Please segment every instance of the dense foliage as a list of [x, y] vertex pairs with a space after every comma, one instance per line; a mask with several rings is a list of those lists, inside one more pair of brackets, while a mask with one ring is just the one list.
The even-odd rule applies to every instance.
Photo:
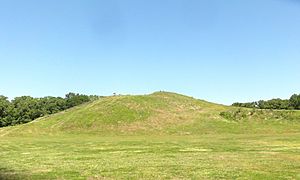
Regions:
[[267, 110], [263, 110], [252, 108], [254, 109], [237, 108], [239, 109], [234, 109], [227, 111], [221, 112], [220, 115], [224, 118], [231, 121], [237, 121], [235, 122], [251, 120], [254, 121], [277, 120], [276, 121], [280, 120], [281, 121], [287, 121], [291, 122], [294, 121], [298, 121], [299, 123], [299, 115], [294, 113], [292, 112], [294, 111], [281, 111], [269, 109]]
[[42, 117], [46, 115], [53, 114], [67, 109], [99, 98], [99, 96], [90, 96], [79, 94], [72, 93], [68, 93], [65, 98], [57, 97], [49, 97], [51, 96], [40, 98], [35, 98], [28, 96], [17, 97], [10, 101], [4, 96], [0, 96], [0, 127], [21, 124], [29, 122], [37, 118]]
[[266, 101], [262, 100], [256, 102], [244, 103], [234, 103], [233, 106], [250, 108], [267, 109], [281, 109], [296, 110], [300, 110], [300, 94], [294, 94], [291, 98], [287, 100], [279, 99], [279, 98]]

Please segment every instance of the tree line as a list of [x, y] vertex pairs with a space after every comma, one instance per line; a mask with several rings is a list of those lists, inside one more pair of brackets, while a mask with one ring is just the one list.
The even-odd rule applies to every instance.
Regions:
[[268, 109], [272, 109], [291, 110], [300, 110], [300, 94], [295, 94], [291, 96], [290, 99], [280, 99], [280, 98], [268, 100], [267, 101], [263, 100], [258, 101], [254, 102], [242, 103], [234, 103], [233, 106], [249, 108]]
[[9, 101], [7, 97], [0, 95], [0, 127], [9, 126], [27, 123], [41, 117], [59, 112], [73, 107], [87, 102], [95, 100], [100, 98], [100, 96], [96, 96], [94, 95], [90, 96], [76, 93], [69, 93], [65, 95], [65, 98], [59, 97], [53, 97], [49, 96], [41, 98], [34, 98], [29, 96], [25, 96], [17, 97], [10, 101]]

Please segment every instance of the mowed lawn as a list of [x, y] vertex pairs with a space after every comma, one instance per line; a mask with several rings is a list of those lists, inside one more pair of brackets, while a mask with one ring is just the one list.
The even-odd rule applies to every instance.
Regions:
[[0, 179], [300, 179], [300, 133], [295, 133], [291, 134], [273, 134], [269, 135], [257, 134], [253, 135], [249, 134], [238, 135], [222, 134], [218, 135], [178, 136], [117, 136], [107, 137], [92, 135], [83, 135], [27, 137], [6, 137], [0, 139]]

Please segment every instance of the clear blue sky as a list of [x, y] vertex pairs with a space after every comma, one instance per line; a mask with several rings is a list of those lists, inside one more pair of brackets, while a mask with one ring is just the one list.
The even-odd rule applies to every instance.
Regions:
[[22, 95], [29, 95], [37, 97], [46, 95], [61, 96], [70, 91], [88, 94], [109, 95], [114, 92], [124, 94], [143, 94], [161, 90], [177, 92], [219, 103], [230, 104], [236, 101], [251, 101], [276, 97], [287, 98], [294, 93], [300, 93], [300, 0], [253, 0], [249, 1], [233, 0], [41, 0], [0, 0], [0, 93], [11, 98]]

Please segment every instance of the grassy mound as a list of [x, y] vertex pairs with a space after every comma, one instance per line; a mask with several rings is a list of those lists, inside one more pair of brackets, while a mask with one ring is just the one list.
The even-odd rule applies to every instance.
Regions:
[[300, 127], [299, 119], [300, 115], [297, 111], [273, 111], [242, 109], [215, 104], [185, 96], [173, 93], [163, 92], [158, 92], [149, 95], [131, 96], [118, 96], [108, 97], [47, 117], [41, 118], [30, 123], [14, 127], [2, 128], [0, 131], [0, 136], [13, 136], [50, 135], [63, 134], [67, 133], [76, 134], [86, 133], [90, 134], [109, 135], [160, 134], [175, 134], [179, 135], [186, 134], [209, 134], [254, 132], [263, 133], [270, 133], [274, 132], [278, 133], [297, 132]]
[[214, 113], [215, 110], [225, 108], [222, 106], [203, 101], [198, 100], [185, 96], [173, 93], [162, 92], [158, 92], [150, 95], [138, 96], [119, 96], [107, 97], [97, 101], [80, 106], [74, 108], [48, 117], [41, 118], [30, 123], [14, 127], [4, 128], [2, 134], [6, 133], [12, 135], [21, 134], [25, 135], [38, 134], [73, 133], [90, 133], [111, 134], [144, 132], [144, 133], [162, 130], [173, 125], [177, 124], [177, 125], [189, 123], [205, 114]]

